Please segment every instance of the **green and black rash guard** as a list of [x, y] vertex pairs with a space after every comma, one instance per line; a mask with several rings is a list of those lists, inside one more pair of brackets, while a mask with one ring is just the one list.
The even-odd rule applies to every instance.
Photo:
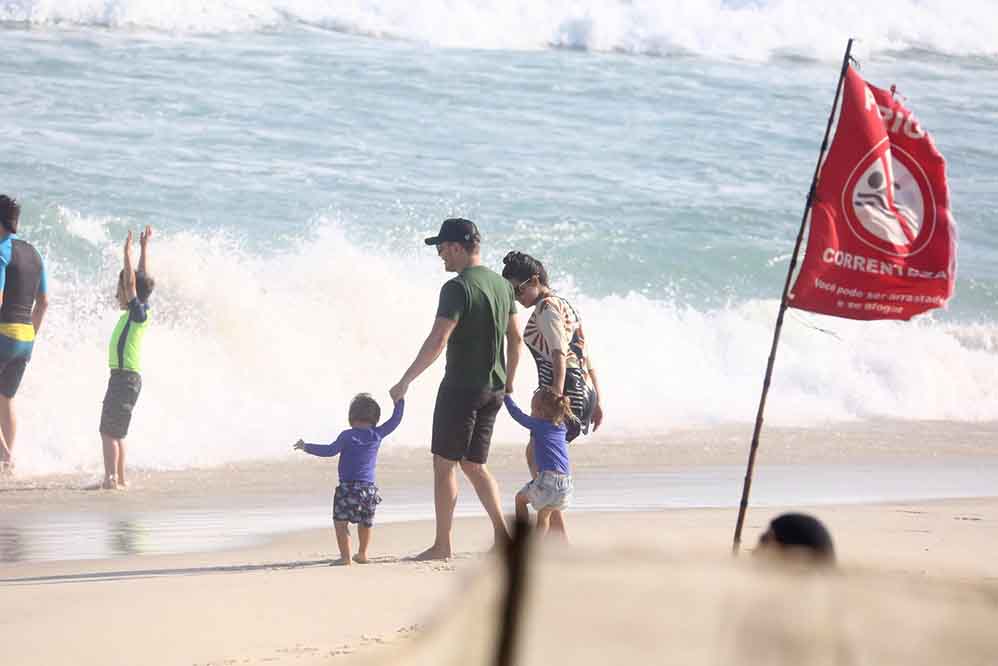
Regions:
[[129, 302], [127, 311], [122, 314], [113, 331], [109, 345], [109, 367], [113, 370], [124, 370], [139, 373], [141, 369], [141, 346], [149, 320], [149, 309], [147, 304], [140, 302], [136, 297]]

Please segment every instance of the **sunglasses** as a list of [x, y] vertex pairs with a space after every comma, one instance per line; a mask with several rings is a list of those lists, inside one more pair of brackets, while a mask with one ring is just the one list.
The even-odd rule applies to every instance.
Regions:
[[520, 296], [525, 286], [533, 280], [533, 276], [532, 276], [514, 287], [514, 294], [518, 297]]

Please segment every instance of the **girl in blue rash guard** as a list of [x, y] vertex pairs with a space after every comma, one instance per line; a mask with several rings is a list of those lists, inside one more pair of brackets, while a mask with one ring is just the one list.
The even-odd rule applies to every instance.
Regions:
[[335, 441], [327, 445], [310, 444], [299, 439], [293, 448], [321, 457], [339, 456], [339, 483], [334, 494], [333, 517], [340, 558], [331, 564], [338, 565], [351, 565], [350, 522], [358, 525], [359, 549], [352, 561], [362, 564], [368, 563], [367, 554], [376, 507], [382, 501], [375, 483], [375, 469], [377, 456], [382, 440], [394, 431], [402, 420], [405, 400], [396, 401], [392, 416], [383, 424], [376, 426], [381, 414], [379, 405], [369, 394], [363, 393], [354, 397], [349, 407], [348, 418], [351, 427], [341, 432]]
[[[509, 393], [505, 395], [504, 402], [511, 416], [521, 425], [530, 430], [534, 445], [533, 450], [534, 460], [538, 474], [518, 492], [515, 499], [516, 515], [518, 520], [527, 520], [529, 503], [537, 512], [537, 530], [542, 535], [547, 533], [553, 511], [564, 511], [570, 504], [574, 490], [568, 453], [567, 434], [567, 423], [575, 418], [572, 412], [570, 400], [567, 396], [556, 394], [548, 388], [541, 388], [535, 392], [531, 404], [531, 416], [526, 415], [517, 406]], [[561, 537], [568, 539], [563, 520], [551, 526]]]

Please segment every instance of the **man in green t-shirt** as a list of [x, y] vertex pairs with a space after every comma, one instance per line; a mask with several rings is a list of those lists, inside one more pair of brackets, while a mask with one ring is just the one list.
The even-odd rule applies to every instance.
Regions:
[[446, 347], [446, 368], [434, 409], [431, 450], [433, 454], [436, 533], [434, 544], [416, 559], [446, 559], [452, 555], [451, 530], [458, 489], [455, 468], [459, 465], [470, 481], [493, 524], [497, 544], [504, 543], [508, 535], [501, 508], [498, 485], [486, 466], [494, 423], [506, 391], [511, 391], [521, 343], [513, 292], [510, 282], [481, 264], [479, 231], [472, 221], [461, 218], [444, 220], [438, 235], [425, 240], [426, 244], [436, 246], [446, 271], [459, 274], [442, 286], [434, 325], [416, 358], [398, 383], [389, 391], [393, 400], [401, 400], [412, 382], [436, 360]]

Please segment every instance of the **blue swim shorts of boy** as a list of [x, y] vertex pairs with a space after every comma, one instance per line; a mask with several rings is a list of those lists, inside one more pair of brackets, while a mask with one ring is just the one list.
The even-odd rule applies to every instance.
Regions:
[[335, 490], [333, 504], [333, 520], [354, 523], [369, 528], [373, 527], [373, 522], [377, 505], [382, 501], [375, 484], [364, 482], [352, 482], [348, 481], [339, 483]]
[[563, 474], [551, 471], [542, 471], [536, 478], [525, 485], [520, 492], [525, 495], [533, 508], [537, 511], [547, 508], [557, 510], [563, 510], [569, 506], [573, 497], [574, 487], [571, 475]]

